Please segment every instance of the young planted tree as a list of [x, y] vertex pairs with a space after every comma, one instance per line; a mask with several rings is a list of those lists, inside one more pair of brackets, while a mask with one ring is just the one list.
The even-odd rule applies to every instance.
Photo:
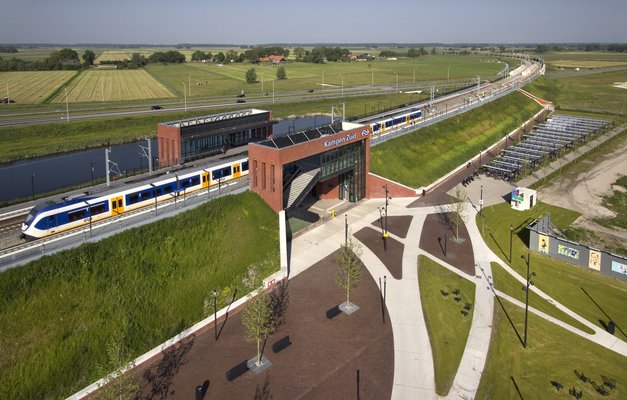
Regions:
[[246, 75], [246, 79], [247, 83], [251, 84], [256, 82], [257, 81], [257, 77], [256, 72], [254, 68], [250, 68], [252, 69], [247, 70]]
[[362, 265], [360, 258], [362, 252], [361, 245], [354, 242], [352, 238], [349, 238], [347, 243], [341, 245], [340, 253], [337, 259], [338, 269], [335, 279], [337, 285], [346, 290], [346, 301], [343, 305], [345, 309], [350, 309], [355, 306], [350, 302], [350, 291], [358, 285], [362, 278]]
[[460, 183], [454, 189], [452, 195], [455, 201], [450, 207], [451, 211], [455, 214], [455, 227], [456, 229], [455, 238], [459, 240], [459, 230], [460, 218], [462, 221], [466, 221], [467, 215], [467, 202], [466, 204], [467, 193]]
[[116, 331], [110, 336], [109, 341], [106, 346], [107, 358], [107, 364], [98, 366], [99, 375], [106, 376], [97, 393], [97, 399], [102, 400], [111, 400], [134, 399], [138, 393], [140, 388], [140, 383], [132, 370], [135, 366], [133, 361], [129, 361], [129, 354], [123, 343], [123, 336], [120, 327], [120, 331]]
[[[272, 306], [269, 295], [263, 288], [263, 279], [261, 274], [259, 265], [255, 264], [250, 267], [247, 275], [243, 280], [244, 285], [251, 293], [242, 314], [242, 321], [246, 330], [245, 340], [249, 342], [256, 342], [257, 346], [257, 354], [255, 364], [257, 367], [262, 366], [261, 341], [266, 339], [272, 333], [273, 329]], [[253, 297], [252, 291], [259, 289], [257, 295]]]
[[287, 79], [286, 71], [284, 66], [279, 66], [276, 73], [276, 76], [278, 80], [283, 80]]

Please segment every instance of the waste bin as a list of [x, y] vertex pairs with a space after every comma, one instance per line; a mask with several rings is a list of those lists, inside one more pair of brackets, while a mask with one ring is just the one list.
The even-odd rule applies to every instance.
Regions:
[[607, 327], [607, 331], [611, 334], [614, 335], [615, 331], [615, 324], [611, 319], [608, 323]]

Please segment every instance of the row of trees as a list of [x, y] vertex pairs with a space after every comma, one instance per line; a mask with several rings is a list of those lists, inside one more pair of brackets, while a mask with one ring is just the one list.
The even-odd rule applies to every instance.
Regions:
[[[257, 81], [257, 76], [255, 68], [252, 68], [246, 71], [246, 82], [250, 84], [258, 82]], [[277, 68], [276, 77], [277, 79], [282, 80], [287, 79], [287, 76], [286, 71], [284, 66], [280, 66]]]
[[43, 60], [33, 61], [29, 61], [16, 58], [6, 59], [0, 58], [0, 71], [28, 71], [51, 70], [75, 70], [93, 65], [96, 56], [94, 52], [86, 49], [82, 55], [82, 63], [78, 54], [75, 50], [68, 48], [64, 48], [57, 51], [51, 52], [49, 56]]
[[[379, 56], [383, 58], [394, 57], [403, 57], [416, 58], [422, 56], [428, 55], [430, 53], [423, 47], [418, 48], [420, 49], [410, 48], [407, 52], [388, 50], [381, 51]], [[437, 54], [436, 48], [433, 47], [430, 54], [433, 55]]]

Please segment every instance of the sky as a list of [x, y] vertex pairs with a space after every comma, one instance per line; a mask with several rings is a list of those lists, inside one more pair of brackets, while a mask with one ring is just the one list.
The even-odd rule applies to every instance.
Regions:
[[123, 44], [176, 44], [180, 43], [233, 44], [301, 43], [556, 43], [579, 42], [627, 42], [627, 0], [427, 0], [263, 0], [178, 0], [0, 0], [0, 43], [48, 43], [69, 44], [92, 43]]

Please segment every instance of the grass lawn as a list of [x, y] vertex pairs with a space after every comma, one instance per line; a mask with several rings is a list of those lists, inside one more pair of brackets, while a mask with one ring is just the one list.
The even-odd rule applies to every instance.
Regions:
[[544, 99], [553, 101], [558, 109], [579, 110], [585, 111], [589, 110], [606, 111], [617, 113], [626, 113], [625, 105], [627, 101], [627, 89], [615, 87], [613, 83], [622, 82], [627, 82], [627, 70], [622, 70], [602, 73], [560, 78], [540, 77], [524, 88], [528, 91]]
[[[472, 321], [474, 308], [475, 284], [450, 271], [425, 256], [419, 256], [418, 263], [418, 277], [421, 300], [434, 359], [436, 391], [438, 395], [445, 396], [449, 391], [452, 384], [465, 348]], [[464, 309], [466, 304], [470, 304], [469, 311]], [[459, 294], [452, 293], [456, 289], [460, 290]], [[442, 295], [441, 291], [448, 292], [447, 296]], [[459, 302], [454, 298], [462, 298]]]
[[[603, 328], [601, 321], [608, 322], [607, 314], [625, 333], [627, 326], [627, 309], [624, 305], [627, 300], [627, 283], [537, 253], [531, 252], [531, 270], [537, 273], [534, 282], [536, 286], [559, 302], [596, 325]], [[522, 211], [512, 210], [508, 203], [483, 208], [486, 221], [483, 238], [490, 248], [505, 262], [509, 255], [509, 225], [514, 226], [513, 246], [513, 262], [509, 264], [520, 276], [526, 277], [526, 264], [520, 255], [527, 255], [528, 250], [524, 227], [534, 219], [548, 212], [551, 214], [552, 223], [562, 230], [567, 227], [579, 216], [576, 212], [539, 202], [532, 210]], [[627, 337], [617, 329], [616, 335], [624, 341]], [[593, 298], [587, 297], [586, 292]], [[603, 309], [598, 307], [595, 302]]]
[[[525, 302], [525, 291], [520, 289], [524, 288], [524, 284], [518, 281], [501, 267], [496, 263], [492, 262], [491, 265], [495, 287], [498, 290], [520, 301]], [[594, 331], [585, 326], [539, 296], [531, 290], [529, 292], [529, 305], [539, 310], [572, 326], [590, 334], [594, 334]]]
[[[144, 70], [111, 70], [88, 70], [81, 73], [68, 87], [68, 99], [69, 103], [90, 102], [125, 101], [129, 100], [152, 99], [174, 97], [173, 93], [155, 79]], [[52, 103], [65, 103], [65, 92], [62, 91], [52, 99]]]
[[[495, 301], [495, 314], [492, 337], [487, 361], [475, 400], [504, 399], [573, 399], [567, 392], [574, 387], [583, 392], [583, 399], [624, 399], [627, 395], [627, 359], [619, 354], [598, 345], [530, 313], [528, 324], [528, 347], [524, 350], [499, 303]], [[519, 333], [524, 331], [524, 310], [504, 300], [503, 305]], [[591, 382], [583, 383], [575, 374], [575, 370], [579, 374], [583, 372], [597, 386], [603, 385], [603, 376], [615, 381], [616, 389], [612, 390], [606, 387], [610, 395], [605, 397], [596, 392]], [[564, 387], [558, 392], [550, 381], [560, 383]]]
[[[35, 103], [39, 103], [45, 100], [55, 92], [58, 88], [77, 74], [77, 71], [20, 71], [18, 72], [0, 72], [0, 97], [5, 97], [7, 92], [6, 84], [8, 83], [8, 96], [15, 100], [16, 104]], [[10, 106], [1, 105], [5, 110]]]
[[480, 150], [488, 147], [538, 112], [542, 107], [518, 92], [509, 95], [434, 125], [423, 128], [372, 148], [371, 153], [371, 172], [415, 188], [429, 184], [478, 154]]
[[99, 366], [104, 365], [111, 372], [114, 368], [108, 364], [106, 351], [109, 338], [115, 331], [122, 335], [122, 344], [133, 358], [149, 350], [204, 318], [203, 301], [212, 289], [237, 288], [237, 297], [244, 295], [241, 279], [250, 265], [264, 260], [278, 258], [278, 221], [275, 213], [253, 192], [216, 199], [195, 209], [158, 223], [130, 230], [104, 240], [40, 259], [25, 266], [0, 273], [0, 384], [0, 399], [53, 399], [64, 398], [98, 379]]
[[627, 64], [627, 54], [612, 52], [596, 52], [574, 51], [566, 51], [562, 52], [552, 52], [544, 53], [542, 56], [546, 64], [551, 65], [568, 67], [572, 68], [576, 67], [589, 68], [595, 68], [613, 65], [622, 65]]
[[615, 186], [623, 190], [616, 189], [611, 196], [604, 197], [604, 205], [609, 209], [616, 213], [616, 216], [612, 218], [600, 219], [596, 219], [595, 221], [607, 227], [611, 228], [627, 229], [627, 176], [623, 176], [612, 184]]

